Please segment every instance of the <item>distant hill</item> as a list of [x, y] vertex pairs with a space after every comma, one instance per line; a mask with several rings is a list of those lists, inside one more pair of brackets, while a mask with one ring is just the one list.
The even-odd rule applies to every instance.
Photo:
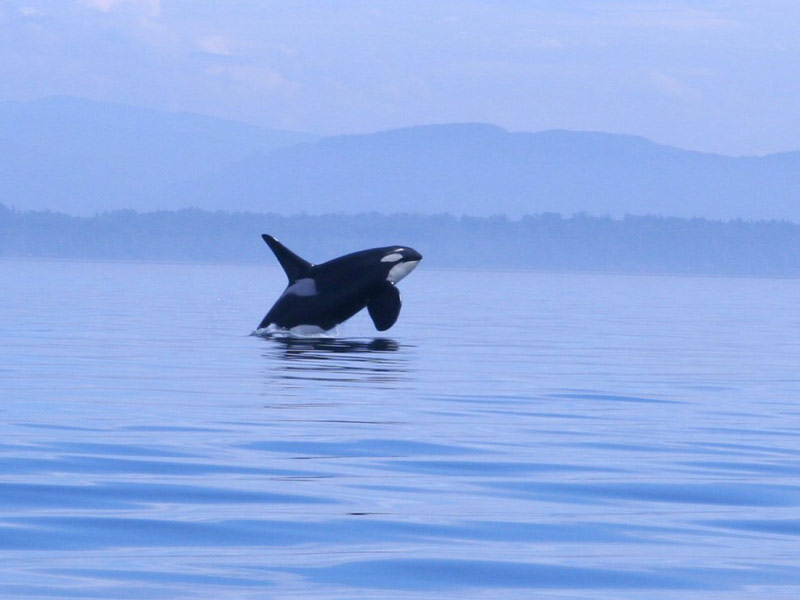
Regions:
[[223, 171], [177, 187], [172, 196], [190, 199], [198, 208], [219, 208], [226, 198], [241, 210], [320, 214], [334, 212], [354, 213], [373, 210], [386, 213], [402, 211], [477, 215], [506, 214], [512, 216], [545, 212], [624, 215], [637, 214], [715, 218], [782, 218], [800, 220], [800, 152], [758, 157], [730, 157], [682, 150], [657, 144], [638, 137], [589, 132], [547, 131], [536, 133], [513, 133], [491, 125], [457, 124], [414, 127], [371, 134], [330, 137], [264, 154], [256, 154]]
[[203, 209], [297, 214], [356, 213], [363, 212], [517, 216], [542, 213], [611, 215], [640, 214], [718, 219], [786, 219], [800, 222], [800, 151], [757, 157], [732, 157], [682, 150], [637, 137], [593, 132], [549, 131], [519, 134], [486, 124], [429, 125], [367, 134], [319, 138], [309, 134], [270, 130], [221, 119], [60, 97], [31, 102], [0, 102], [0, 202], [21, 210], [46, 209], [82, 215], [114, 209], [171, 210], [194, 206]]
[[[62, 96], [27, 102], [0, 102], [0, 202], [23, 209], [49, 209], [75, 214], [85, 214], [118, 208], [155, 209], [164, 202], [169, 190], [179, 182], [197, 178], [213, 170], [220, 170], [258, 152], [269, 152], [282, 146], [317, 139], [309, 134], [267, 129], [227, 120], [186, 113], [174, 113]], [[172, 199], [172, 205], [186, 205], [191, 203]]]

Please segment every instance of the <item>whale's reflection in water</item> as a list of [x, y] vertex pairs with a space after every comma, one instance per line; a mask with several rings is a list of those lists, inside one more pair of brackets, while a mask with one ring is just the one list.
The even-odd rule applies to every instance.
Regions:
[[270, 377], [286, 380], [323, 381], [345, 383], [359, 382], [382, 383], [397, 383], [408, 371], [408, 350], [415, 348], [408, 344], [401, 344], [391, 338], [372, 338], [364, 339], [271, 337], [265, 339], [269, 349], [263, 355], [270, 361]]

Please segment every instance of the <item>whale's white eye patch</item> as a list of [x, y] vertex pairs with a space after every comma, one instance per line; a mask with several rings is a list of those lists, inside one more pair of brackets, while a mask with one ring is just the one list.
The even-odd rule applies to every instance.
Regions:
[[381, 262], [396, 262], [401, 259], [402, 259], [402, 255], [399, 253], [395, 252], [389, 254], [385, 256], [381, 259]]

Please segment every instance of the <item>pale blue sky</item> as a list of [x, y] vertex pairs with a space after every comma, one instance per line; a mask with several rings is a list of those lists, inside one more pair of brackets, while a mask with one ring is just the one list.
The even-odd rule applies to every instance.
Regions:
[[414, 124], [470, 121], [489, 122], [517, 131], [562, 128], [636, 134], [681, 147], [736, 155], [800, 149], [800, 4], [797, 0], [529, 1], [416, 1], [122, 0], [0, 0], [0, 99], [27, 99], [62, 94], [223, 116], [269, 126], [327, 134], [370, 131]]

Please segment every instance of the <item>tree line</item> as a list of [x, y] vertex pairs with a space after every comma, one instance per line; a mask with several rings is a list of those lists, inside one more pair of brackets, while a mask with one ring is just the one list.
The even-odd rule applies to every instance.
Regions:
[[17, 211], [0, 204], [0, 256], [4, 257], [225, 262], [269, 262], [273, 261], [259, 234], [269, 232], [306, 259], [317, 263], [350, 251], [395, 244], [412, 246], [422, 252], [429, 267], [478, 268], [770, 276], [800, 276], [800, 224], [782, 221], [713, 220], [631, 215], [617, 219], [605, 216], [541, 214], [514, 220], [501, 216], [483, 218], [451, 215], [381, 214], [278, 215], [190, 209], [141, 213], [125, 209], [83, 218], [49, 211]]

